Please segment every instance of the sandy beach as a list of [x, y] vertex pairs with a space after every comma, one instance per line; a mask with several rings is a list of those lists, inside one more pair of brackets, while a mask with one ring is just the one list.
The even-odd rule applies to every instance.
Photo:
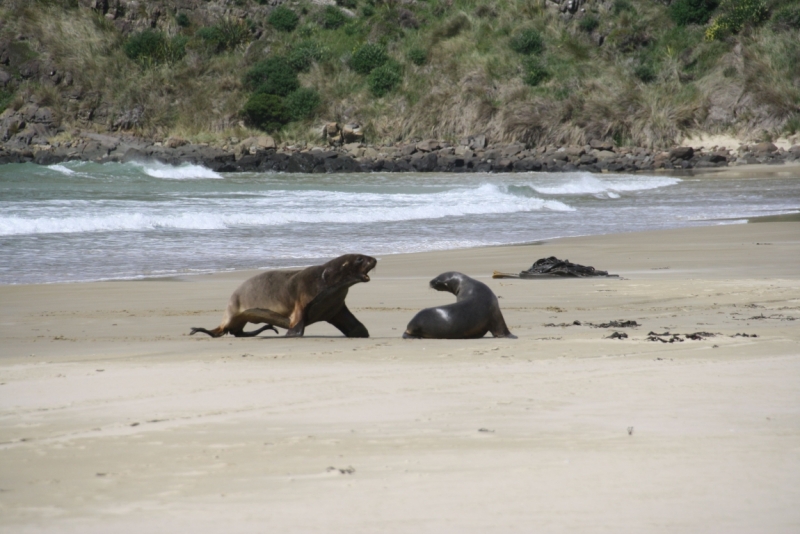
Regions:
[[[231, 291], [252, 273], [240, 272], [160, 280], [0, 287], [0, 532], [229, 532], [798, 532], [800, 524], [800, 221], [732, 225], [568, 239], [525, 245], [381, 257], [371, 282], [352, 287], [347, 304], [372, 333], [370, 339], [347, 339], [327, 323], [311, 325], [302, 339], [287, 339], [268, 332], [251, 339], [188, 337], [190, 326], [216, 327]], [[458, 270], [484, 281], [495, 291], [515, 339], [425, 341], [400, 339], [406, 323], [421, 308], [453, 301], [453, 296], [428, 289], [428, 280], [446, 270]], [[621, 279], [492, 280], [491, 271], [517, 272], [550, 255], [618, 273]], [[642, 326], [628, 328], [592, 327], [613, 320], [633, 320]], [[717, 334], [697, 341], [684, 337], [697, 331]], [[627, 339], [609, 339], [613, 332], [626, 332]]]

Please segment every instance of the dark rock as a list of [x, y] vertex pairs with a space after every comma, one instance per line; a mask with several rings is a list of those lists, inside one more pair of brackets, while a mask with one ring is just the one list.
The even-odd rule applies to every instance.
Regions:
[[412, 156], [410, 162], [411, 166], [419, 172], [430, 172], [436, 169], [437, 161], [437, 155], [432, 153], [422, 154], [417, 153]]
[[513, 164], [511, 160], [507, 158], [502, 158], [492, 163], [492, 172], [511, 172], [513, 168]]
[[542, 170], [542, 163], [535, 159], [530, 158], [526, 158], [514, 162], [513, 169], [516, 172], [529, 172], [533, 171], [537, 172]]
[[0, 69], [0, 87], [5, 87], [11, 82], [13, 78], [12, 77], [9, 73], [4, 70]]
[[580, 155], [579, 163], [582, 165], [593, 164], [597, 162], [598, 161], [596, 157], [590, 154], [585, 154], [581, 156]]
[[63, 162], [68, 158], [62, 154], [58, 154], [48, 150], [42, 150], [44, 151], [39, 151], [34, 154], [33, 162], [40, 165], [51, 165]]
[[694, 149], [691, 147], [677, 147], [669, 150], [669, 156], [671, 160], [679, 159], [683, 160], [687, 160], [692, 158], [694, 154]]

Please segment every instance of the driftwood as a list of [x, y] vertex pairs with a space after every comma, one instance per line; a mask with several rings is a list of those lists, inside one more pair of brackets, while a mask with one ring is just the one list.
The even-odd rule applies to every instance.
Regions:
[[577, 264], [551, 256], [551, 257], [537, 260], [530, 269], [521, 272], [517, 274], [494, 271], [493, 278], [516, 278], [523, 279], [546, 278], [583, 277], [618, 277], [618, 275], [610, 274], [606, 271], [596, 270], [594, 267]]

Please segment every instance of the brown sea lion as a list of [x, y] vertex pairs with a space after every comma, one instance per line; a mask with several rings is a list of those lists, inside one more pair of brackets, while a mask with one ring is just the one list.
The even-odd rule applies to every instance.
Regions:
[[430, 281], [430, 287], [439, 291], [447, 291], [456, 295], [457, 299], [456, 303], [437, 307], [423, 309], [412, 318], [402, 338], [465, 339], [482, 337], [489, 331], [495, 337], [517, 338], [507, 328], [496, 296], [488, 286], [459, 272], [446, 272]]
[[[368, 282], [370, 278], [367, 273], [376, 266], [377, 260], [373, 257], [357, 254], [347, 254], [321, 265], [313, 266], [300, 270], [284, 270], [266, 271], [247, 280], [232, 294], [221, 324], [213, 329], [191, 328], [190, 336], [200, 331], [216, 338], [228, 333], [238, 337], [252, 337], [267, 329], [272, 329], [277, 333], [275, 326], [287, 329], [286, 337], [302, 336], [306, 326], [321, 321], [329, 322], [348, 337], [370, 337], [366, 327], [356, 319], [344, 303], [350, 286], [362, 282]], [[244, 327], [248, 323], [267, 325], [254, 331], [245, 332]]]

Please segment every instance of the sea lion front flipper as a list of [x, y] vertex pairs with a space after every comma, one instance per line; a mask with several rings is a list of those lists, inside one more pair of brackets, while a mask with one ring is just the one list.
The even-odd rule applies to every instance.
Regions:
[[489, 331], [491, 332], [494, 337], [501, 337], [513, 339], [517, 339], [517, 336], [513, 335], [508, 328], [502, 315], [502, 314], [497, 306], [496, 312], [492, 314], [491, 322]]
[[365, 326], [357, 319], [347, 307], [344, 303], [338, 313], [328, 320], [328, 322], [337, 328], [346, 336], [352, 338], [369, 338], [369, 333]]

